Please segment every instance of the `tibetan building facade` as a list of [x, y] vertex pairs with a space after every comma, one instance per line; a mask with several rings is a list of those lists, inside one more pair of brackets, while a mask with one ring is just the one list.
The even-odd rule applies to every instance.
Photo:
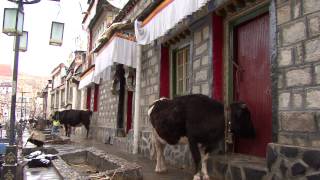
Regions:
[[[320, 120], [319, 116], [320, 104], [319, 76], [320, 51], [319, 44], [320, 2], [316, 0], [166, 0], [160, 1], [142, 0], [130, 0], [120, 11], [108, 4], [101, 6], [102, 1], [92, 1], [89, 7], [90, 12], [83, 22], [90, 38], [86, 67], [80, 78], [80, 89], [85, 97], [86, 108], [95, 112], [91, 124], [92, 131], [90, 137], [101, 142], [112, 144], [122, 150], [132, 152], [137, 142], [138, 152], [149, 158], [153, 149], [151, 143], [151, 126], [147, 114], [149, 105], [162, 96], [171, 98], [192, 93], [200, 93], [222, 102], [226, 106], [235, 101], [244, 101], [248, 105], [257, 135], [253, 140], [231, 138], [230, 134], [226, 133], [226, 140], [219, 149], [220, 152], [235, 152], [234, 157], [229, 154], [230, 160], [218, 161], [219, 157], [214, 155], [210, 158], [209, 174], [216, 176], [224, 176], [230, 179], [261, 179], [265, 178], [280, 179], [319, 178], [319, 164]], [[189, 168], [193, 165], [188, 146], [178, 145], [176, 146], [167, 146], [165, 150], [166, 162], [177, 166]], [[120, 40], [127, 43], [135, 43], [136, 49], [129, 55], [130, 46], [116, 46]], [[119, 51], [125, 58], [120, 58]], [[107, 21], [111, 12], [112, 18]], [[226, 110], [227, 121], [229, 116]]]

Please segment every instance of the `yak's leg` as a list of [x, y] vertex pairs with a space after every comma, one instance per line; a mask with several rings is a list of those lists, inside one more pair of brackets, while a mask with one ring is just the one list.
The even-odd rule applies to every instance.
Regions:
[[203, 175], [203, 176], [202, 180], [208, 180], [210, 179], [208, 174], [207, 167], [207, 161], [209, 157], [209, 153], [204, 150], [206, 149], [202, 147], [201, 149], [200, 147], [201, 160], [202, 168], [201, 166], [201, 171]]
[[67, 131], [68, 135], [66, 136], [70, 137], [71, 133], [71, 125], [67, 125], [68, 129], [67, 127]]
[[64, 124], [65, 130], [65, 135], [68, 136], [68, 125], [66, 124]]
[[162, 172], [166, 172], [167, 170], [165, 163], [164, 152], [165, 144], [163, 144], [158, 140], [156, 138], [156, 145], [155, 143], [157, 157], [157, 161], [155, 171], [159, 173]]
[[154, 129], [153, 131], [155, 137], [154, 140], [155, 141], [151, 143], [155, 143], [156, 155], [156, 165], [155, 172], [161, 173], [162, 172], [166, 172], [167, 170], [167, 168], [165, 164], [164, 151], [165, 146], [165, 142], [160, 142], [163, 141], [158, 135]]
[[152, 160], [156, 160], [156, 150], [155, 143], [156, 139], [155, 134], [153, 131], [151, 134], [151, 140], [150, 155], [150, 159]]
[[90, 129], [89, 124], [84, 124], [87, 131], [86, 139], [87, 138], [88, 140], [89, 132], [89, 127]]
[[193, 160], [194, 160], [195, 166], [195, 174], [193, 178], [193, 180], [201, 180], [200, 163], [201, 157], [197, 143], [191, 138], [189, 138], [189, 145]]

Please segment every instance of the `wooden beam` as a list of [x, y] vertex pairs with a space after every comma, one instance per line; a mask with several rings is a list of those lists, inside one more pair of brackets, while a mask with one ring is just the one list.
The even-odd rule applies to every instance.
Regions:
[[232, 2], [236, 8], [241, 8], [245, 7], [245, 0], [232, 0]]
[[218, 16], [222, 16], [223, 17], [227, 15], [225, 14], [227, 14], [225, 9], [222, 7], [217, 9], [216, 8], [215, 12]]
[[163, 44], [164, 47], [168, 47], [169, 45], [168, 41], [164, 43]]
[[177, 36], [182, 39], [186, 38], [186, 34], [185, 36], [184, 32], [181, 33]]
[[186, 30], [185, 31], [186, 36], [190, 35], [191, 33], [192, 32], [188, 29]]
[[257, 0], [244, 0], [247, 2], [252, 3], [256, 1]]
[[229, 5], [228, 3], [225, 7], [225, 9], [228, 13], [232, 13], [236, 12], [236, 8], [231, 2]]
[[180, 36], [176, 36], [174, 39], [174, 40], [176, 43], [180, 41], [182, 39], [178, 37]]
[[168, 41], [169, 45], [170, 45], [175, 43], [173, 39], [171, 39]]

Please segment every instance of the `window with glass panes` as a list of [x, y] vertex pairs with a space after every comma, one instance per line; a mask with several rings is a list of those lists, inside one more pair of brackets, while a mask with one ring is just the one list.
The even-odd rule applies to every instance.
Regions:
[[173, 69], [172, 67], [173, 73], [173, 84], [172, 82], [173, 87], [172, 88], [173, 92], [173, 96], [177, 96], [187, 94], [189, 89], [188, 63], [189, 61], [190, 51], [190, 47], [188, 46], [186, 46], [175, 51], [173, 58]]
[[66, 106], [65, 105], [65, 90], [63, 90], [65, 89], [61, 90], [61, 96], [60, 99], [61, 97], [61, 102], [60, 107]]

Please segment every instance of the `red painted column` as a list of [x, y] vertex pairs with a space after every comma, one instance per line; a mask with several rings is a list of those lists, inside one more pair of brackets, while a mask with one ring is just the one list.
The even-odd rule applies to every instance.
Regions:
[[127, 124], [126, 133], [130, 132], [129, 131], [132, 127], [132, 101], [133, 93], [132, 91], [128, 91], [127, 106]]
[[87, 110], [90, 110], [91, 108], [91, 87], [88, 87], [87, 90], [87, 102], [86, 106]]
[[169, 76], [170, 78], [169, 68], [170, 70], [169, 63], [169, 48], [167, 47], [161, 46], [161, 56], [160, 73], [160, 97], [169, 97], [170, 95], [170, 83]]
[[213, 48], [212, 47], [213, 61], [213, 87], [212, 95], [213, 99], [223, 102], [223, 21], [222, 17], [218, 16], [214, 13], [212, 17], [212, 30], [213, 28], [212, 35], [212, 40], [213, 40], [212, 44]]

